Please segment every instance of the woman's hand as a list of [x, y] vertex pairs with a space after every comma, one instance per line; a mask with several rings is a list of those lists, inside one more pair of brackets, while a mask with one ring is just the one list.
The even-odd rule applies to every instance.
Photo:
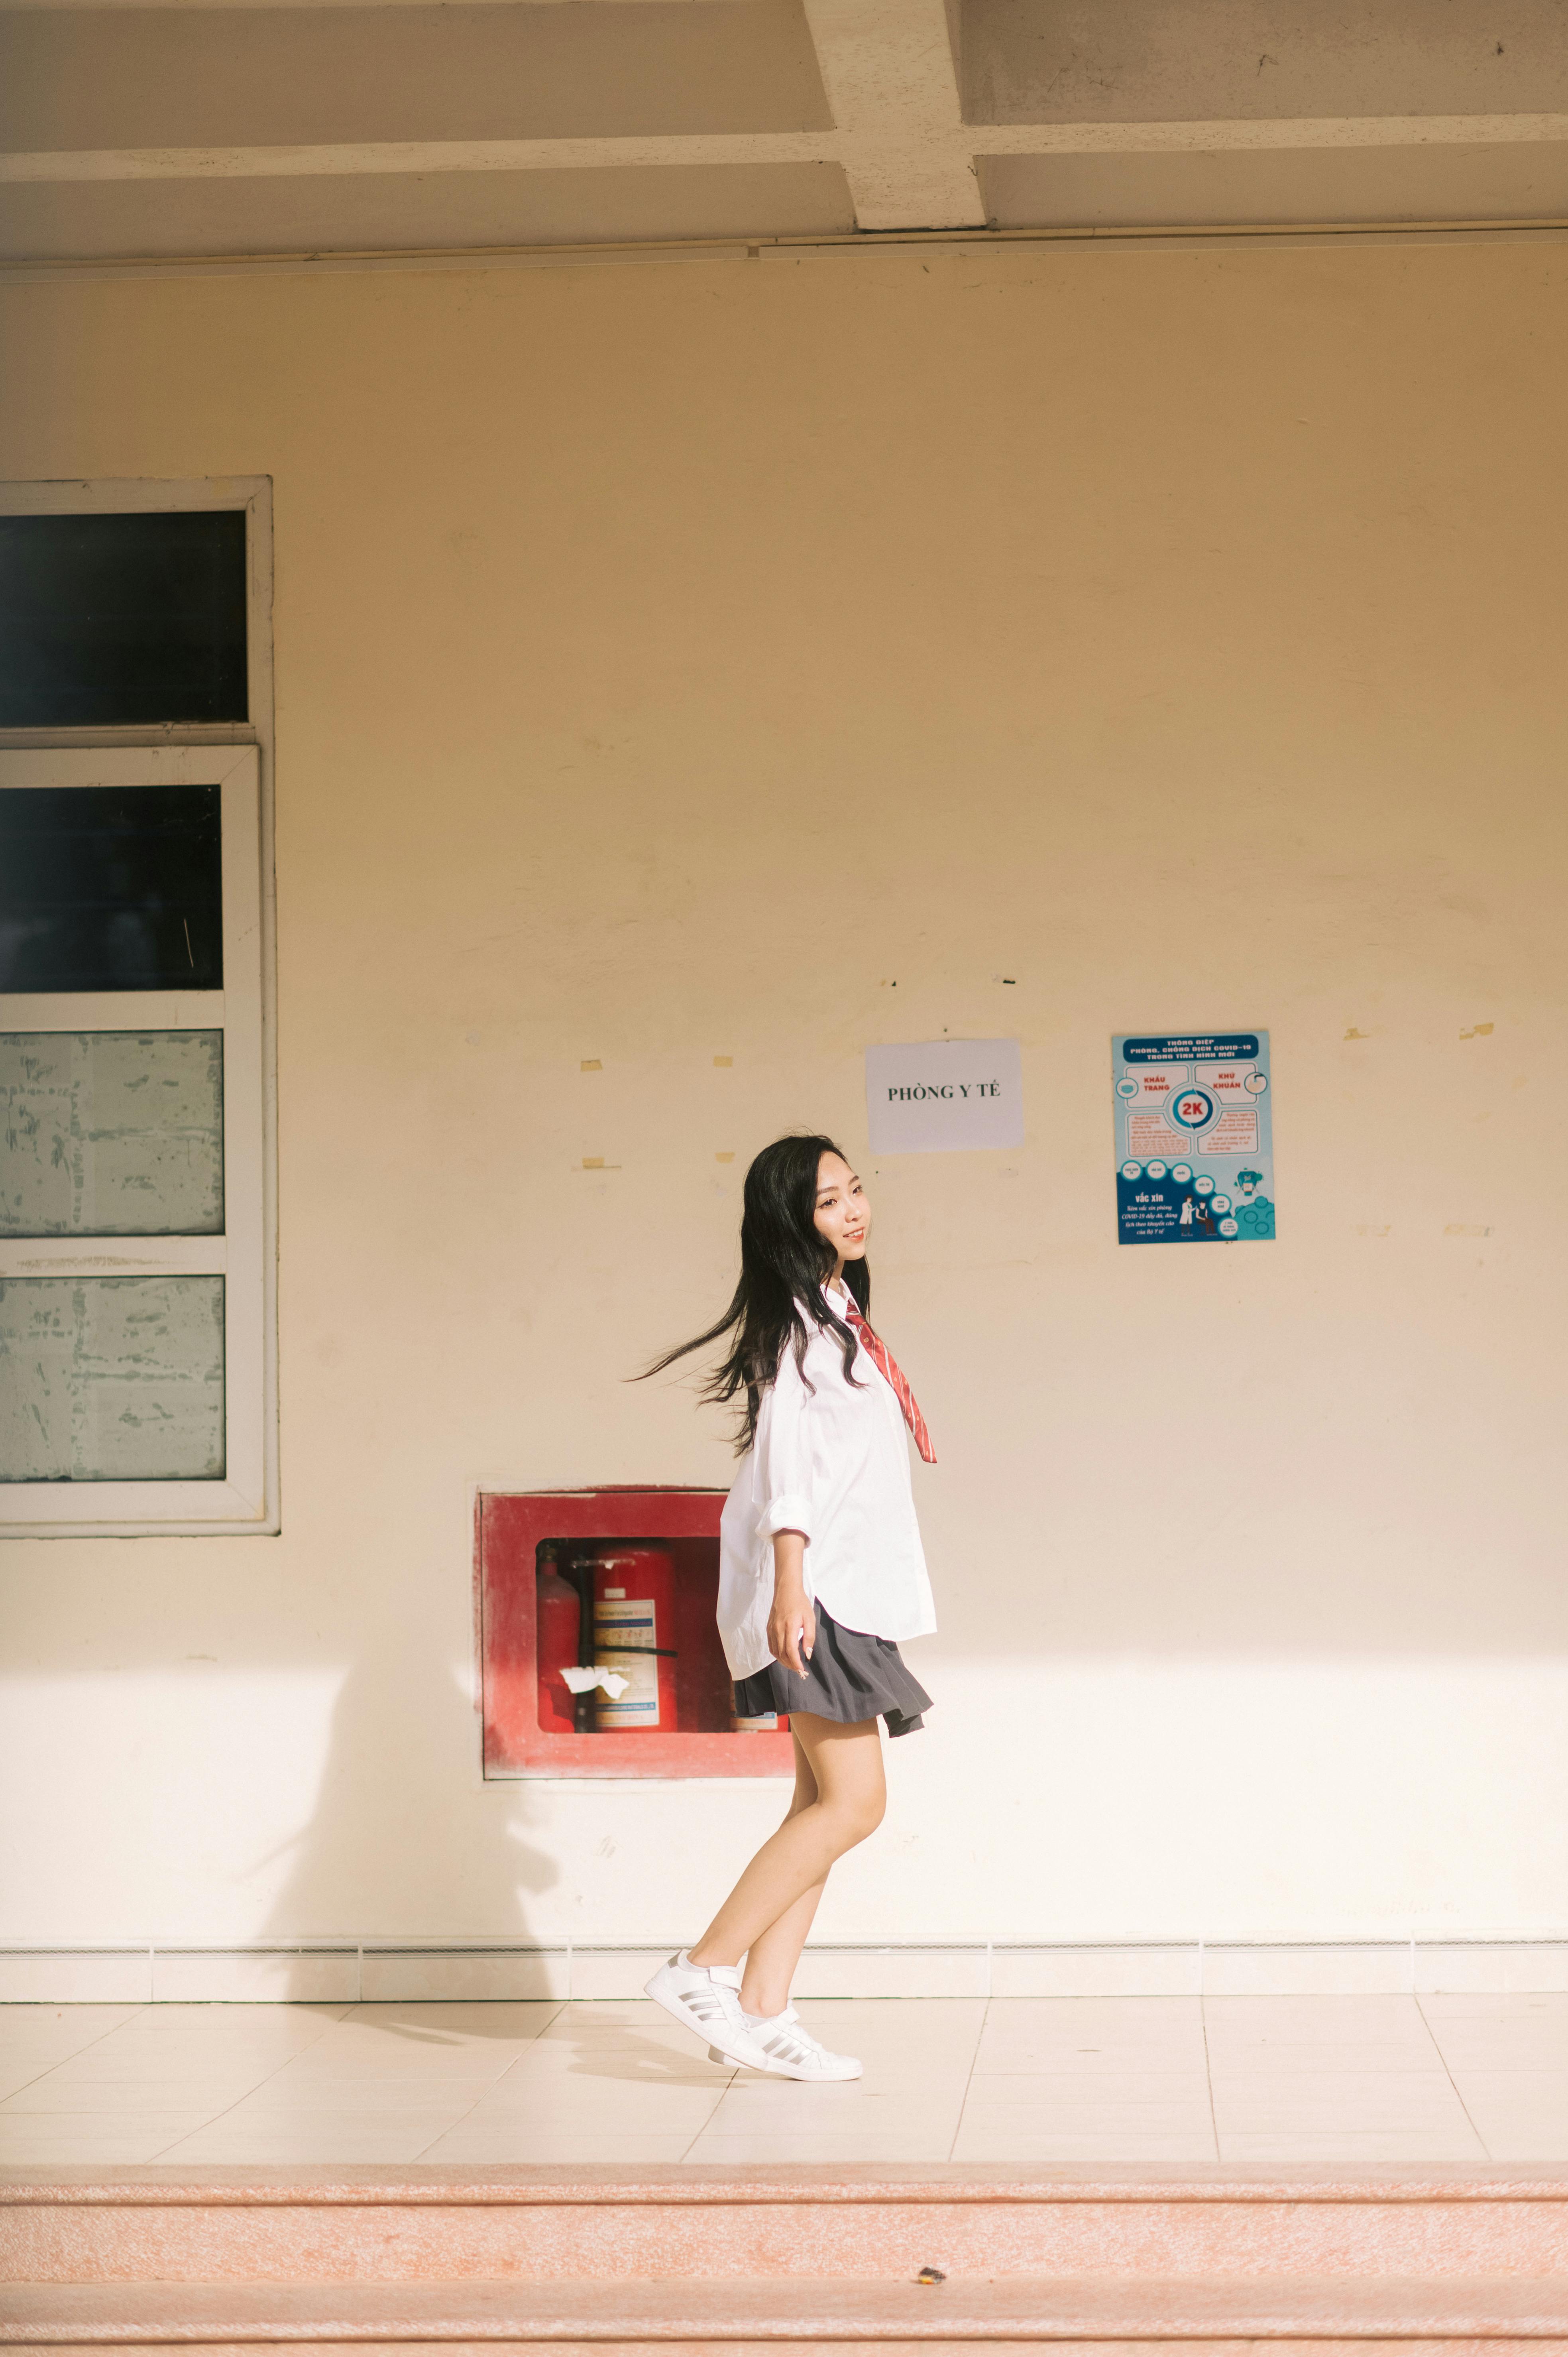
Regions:
[[768, 1622], [768, 1641], [774, 1659], [788, 1667], [797, 1675], [803, 1677], [815, 1643], [814, 1612], [801, 1585], [789, 1589], [777, 1588]]
[[768, 1641], [774, 1659], [802, 1678], [814, 1648], [816, 1632], [815, 1617], [805, 1590], [803, 1576], [804, 1534], [786, 1530], [774, 1534], [775, 1593], [768, 1620]]

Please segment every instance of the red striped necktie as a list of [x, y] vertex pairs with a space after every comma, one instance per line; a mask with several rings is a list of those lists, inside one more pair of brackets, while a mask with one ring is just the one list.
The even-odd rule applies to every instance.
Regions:
[[844, 1318], [895, 1393], [921, 1458], [929, 1465], [937, 1461], [929, 1429], [908, 1383], [886, 1347], [851, 1301], [844, 1310]]

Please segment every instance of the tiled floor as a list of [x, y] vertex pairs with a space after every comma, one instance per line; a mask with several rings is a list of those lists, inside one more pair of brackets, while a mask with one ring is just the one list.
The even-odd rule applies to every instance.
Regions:
[[193, 2163], [986, 2160], [1033, 2162], [1568, 2160], [1568, 1995], [1504, 1996], [816, 2001], [800, 2010], [827, 2042], [864, 2057], [862, 2081], [819, 2088], [730, 2072], [647, 2002], [0, 2007], [0, 2163], [189, 2161]]

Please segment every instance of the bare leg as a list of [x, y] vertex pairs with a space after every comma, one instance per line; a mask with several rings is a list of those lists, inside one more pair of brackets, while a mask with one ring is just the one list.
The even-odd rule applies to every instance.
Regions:
[[[825, 1875], [811, 1887], [752, 1943], [746, 1957], [741, 1999], [743, 2009], [750, 2015], [772, 2017], [782, 2012], [788, 2004], [791, 1982], [826, 1882]], [[820, 1795], [811, 1764], [797, 1735], [794, 1739], [796, 1784], [786, 1823], [816, 1803]]]
[[[792, 1808], [780, 1826], [753, 1858], [702, 1940], [689, 1951], [694, 1964], [735, 1965], [778, 1925], [780, 1959], [796, 1925], [783, 1923], [800, 1907], [803, 1911], [793, 1952], [797, 1957], [827, 1873], [835, 1861], [876, 1828], [886, 1810], [886, 1792], [879, 1725], [875, 1718], [847, 1726], [807, 1712], [790, 1716], [799, 1754], [803, 1751], [815, 1788], [815, 1796]], [[765, 1974], [756, 1995], [777, 1996], [777, 1972], [766, 1944], [761, 1951]]]

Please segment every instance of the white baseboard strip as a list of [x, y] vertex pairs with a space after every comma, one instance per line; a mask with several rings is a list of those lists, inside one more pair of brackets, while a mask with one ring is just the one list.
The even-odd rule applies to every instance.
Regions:
[[[796, 1993], [820, 1998], [1568, 1992], [1568, 1939], [1555, 1938], [1324, 1942], [1207, 1941], [1160, 1943], [822, 1945], [805, 1951]], [[30, 2004], [292, 2003], [619, 2000], [636, 1997], [671, 1945], [556, 1946], [484, 1942], [341, 1938], [295, 1943], [68, 1945], [0, 1944], [0, 2002]]]

